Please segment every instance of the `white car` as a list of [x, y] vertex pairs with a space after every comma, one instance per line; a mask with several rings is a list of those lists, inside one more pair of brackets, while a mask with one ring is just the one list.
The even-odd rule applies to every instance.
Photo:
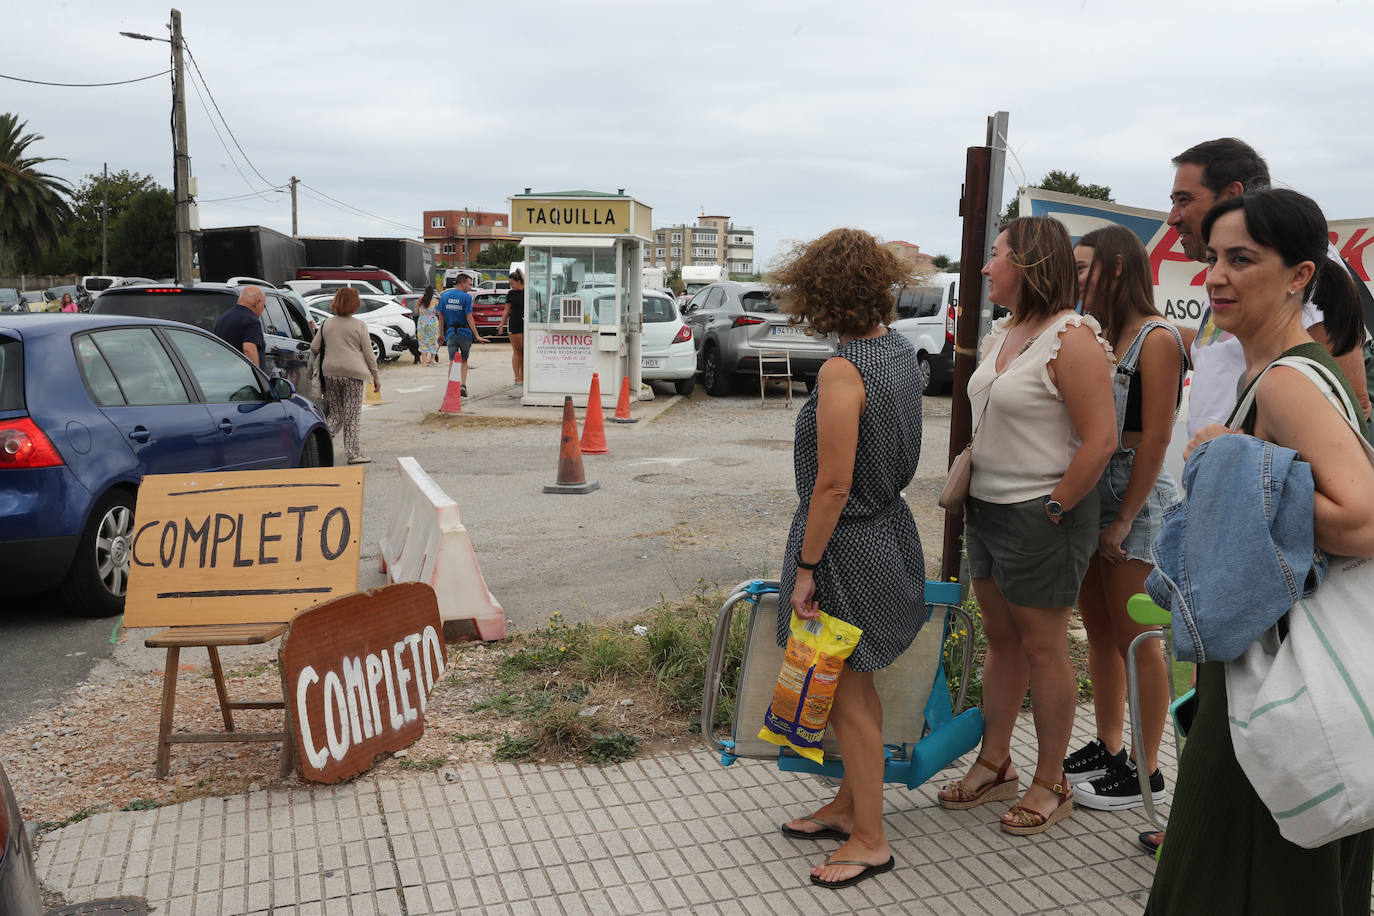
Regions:
[[678, 395], [690, 395], [695, 388], [696, 357], [691, 328], [682, 320], [677, 303], [671, 295], [655, 291], [645, 291], [642, 298], [643, 326], [641, 341], [641, 376], [646, 381], [657, 380], [672, 381]]
[[[379, 314], [380, 309], [365, 313], [361, 307], [356, 316], [368, 326], [374, 357], [379, 363], [389, 359], [397, 359], [410, 348], [403, 334], [405, 325], [398, 326], [395, 314]], [[332, 314], [327, 307], [328, 300], [322, 296], [307, 300], [307, 311], [318, 329]], [[414, 338], [414, 323], [401, 315], [401, 320], [408, 324], [410, 337]], [[389, 301], [388, 297], [378, 297]], [[389, 304], [399, 309], [393, 302]]]

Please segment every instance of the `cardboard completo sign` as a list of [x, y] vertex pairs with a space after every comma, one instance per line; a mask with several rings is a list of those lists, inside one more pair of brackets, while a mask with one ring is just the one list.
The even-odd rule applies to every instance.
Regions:
[[145, 476], [139, 489], [130, 548], [130, 569], [124, 625], [130, 627], [287, 622], [301, 609], [357, 590], [364, 473], [361, 467], [326, 468]]
[[407, 582], [340, 597], [300, 612], [290, 623], [278, 656], [300, 775], [306, 780], [329, 783], [346, 779], [370, 768], [378, 756], [410, 745], [423, 734], [427, 700], [447, 663], [436, 595], [428, 584]]

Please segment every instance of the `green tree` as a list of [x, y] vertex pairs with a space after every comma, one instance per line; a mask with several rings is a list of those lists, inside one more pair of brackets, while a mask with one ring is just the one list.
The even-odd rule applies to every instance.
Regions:
[[102, 241], [102, 206], [108, 198], [108, 219], [113, 245], [113, 227], [125, 210], [135, 198], [145, 192], [164, 189], [151, 176], [125, 170], [110, 173], [107, 179], [101, 174], [87, 174], [73, 193], [73, 216], [67, 226], [56, 259], [60, 262], [42, 272], [83, 274], [101, 273]]
[[675, 268], [667, 275], [666, 282], [668, 286], [675, 294], [680, 296], [685, 289], [685, 286], [681, 278], [681, 272], [680, 268]]
[[142, 276], [155, 279], [171, 276], [175, 273], [175, 225], [173, 193], [161, 187], [137, 193], [127, 201], [120, 216], [112, 222], [110, 229], [109, 262], [112, 272], [117, 275]]
[[[1109, 202], [1113, 202], [1110, 186], [1082, 183], [1078, 174], [1051, 169], [1039, 183], [1031, 186], [1037, 188]], [[1004, 224], [1019, 216], [1019, 194], [1009, 205], [1000, 220]]]
[[941, 254], [935, 256], [932, 260], [932, 265], [937, 271], [946, 272], [952, 262], [948, 255]]
[[15, 114], [0, 114], [0, 246], [22, 261], [32, 262], [57, 245], [63, 226], [72, 214], [68, 200], [72, 190], [66, 181], [38, 170], [43, 163], [63, 160], [29, 155], [29, 147], [42, 139], [40, 135], [24, 132], [28, 122], [20, 122]]
[[516, 242], [497, 241], [478, 253], [473, 265], [480, 268], [508, 268], [511, 263], [524, 260], [524, 251]]

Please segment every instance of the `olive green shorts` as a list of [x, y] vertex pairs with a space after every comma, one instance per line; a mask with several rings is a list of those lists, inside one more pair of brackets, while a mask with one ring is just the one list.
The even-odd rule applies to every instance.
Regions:
[[988, 503], [970, 496], [965, 505], [965, 541], [971, 577], [992, 579], [1008, 602], [1024, 607], [1057, 608], [1074, 606], [1089, 562], [1099, 543], [1099, 499], [1093, 490], [1081, 501], [1065, 513], [1059, 525], [1051, 521], [1044, 512], [1044, 496], [1013, 504]]

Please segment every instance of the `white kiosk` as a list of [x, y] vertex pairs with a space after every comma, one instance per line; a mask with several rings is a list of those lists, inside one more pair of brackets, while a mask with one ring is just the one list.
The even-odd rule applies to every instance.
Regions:
[[651, 208], [620, 191], [614, 194], [581, 190], [534, 194], [527, 190], [510, 198], [510, 226], [525, 251], [526, 296], [524, 389], [521, 402], [525, 406], [561, 406], [569, 395], [578, 407], [586, 407], [592, 375], [598, 373], [602, 406], [615, 408], [623, 379], [628, 377], [632, 399], [639, 397], [641, 379], [640, 334], [642, 327], [642, 246], [651, 239]]

